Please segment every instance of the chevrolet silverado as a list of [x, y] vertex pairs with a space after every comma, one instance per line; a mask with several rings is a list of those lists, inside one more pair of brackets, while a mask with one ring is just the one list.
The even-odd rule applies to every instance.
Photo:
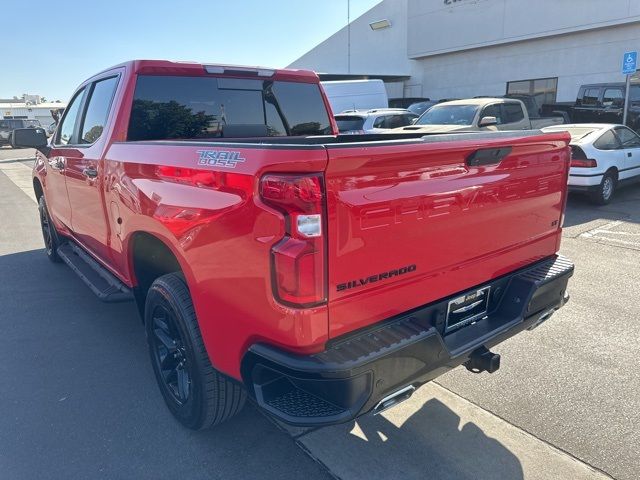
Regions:
[[520, 332], [538, 326], [565, 304], [573, 264], [558, 254], [566, 199], [570, 154], [568, 134], [533, 131], [448, 134], [340, 135], [316, 74], [306, 71], [140, 60], [108, 68], [79, 85], [54, 134], [48, 141], [42, 129], [17, 129], [12, 137], [13, 145], [37, 148], [33, 177], [46, 253], [51, 262], [65, 262], [103, 302], [136, 301], [146, 331], [150, 358], [160, 391], [171, 413], [186, 427], [197, 429], [213, 426], [239, 412], [247, 396], [275, 417], [296, 425], [324, 425], [348, 421], [368, 412], [378, 413], [410, 397], [417, 387], [460, 365], [474, 372], [495, 372], [501, 360], [490, 348]]

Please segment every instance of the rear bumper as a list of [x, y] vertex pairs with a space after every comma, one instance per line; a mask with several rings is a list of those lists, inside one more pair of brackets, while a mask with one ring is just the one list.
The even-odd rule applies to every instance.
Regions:
[[599, 185], [594, 185], [596, 186], [569, 186], [569, 192], [574, 193], [591, 193], [596, 192], [599, 187]]
[[570, 192], [571, 191], [591, 191], [599, 187], [602, 181], [604, 174], [596, 174], [583, 176], [579, 175], [572, 175], [570, 174], [568, 182]]
[[399, 316], [331, 343], [324, 352], [302, 357], [265, 344], [254, 344], [243, 358], [243, 379], [259, 405], [280, 420], [296, 425], [325, 425], [346, 422], [372, 410], [380, 401], [394, 392], [411, 386], [417, 387], [468, 361], [472, 354], [494, 346], [525, 329], [531, 329], [544, 321], [567, 301], [566, 288], [574, 267], [566, 258], [555, 256], [477, 287], [491, 286], [488, 314], [474, 323], [445, 334], [445, 320], [448, 303], [455, 295]]

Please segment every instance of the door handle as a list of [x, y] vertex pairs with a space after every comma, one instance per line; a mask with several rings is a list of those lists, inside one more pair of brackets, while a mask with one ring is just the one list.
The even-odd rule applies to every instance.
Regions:
[[627, 152], [627, 157], [632, 157], [633, 156], [632, 152]]
[[511, 147], [502, 147], [504, 148], [482, 149], [476, 150], [467, 157], [466, 162], [467, 166], [482, 166], [499, 164], [501, 161], [511, 153], [512, 149]]
[[96, 169], [92, 167], [88, 167], [82, 170], [83, 175], [87, 177], [92, 179], [97, 177], [98, 175], [98, 173]]

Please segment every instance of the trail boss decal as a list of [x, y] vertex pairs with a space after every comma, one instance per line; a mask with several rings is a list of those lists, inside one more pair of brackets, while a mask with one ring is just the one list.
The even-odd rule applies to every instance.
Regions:
[[337, 291], [339, 292], [350, 289], [364, 286], [368, 284], [388, 279], [416, 271], [417, 266], [414, 264], [374, 275], [364, 278], [354, 280], [344, 283], [337, 284]]
[[227, 168], [236, 168], [237, 164], [245, 161], [240, 152], [235, 151], [217, 150], [200, 150], [196, 152], [199, 154], [198, 165], [215, 166]]

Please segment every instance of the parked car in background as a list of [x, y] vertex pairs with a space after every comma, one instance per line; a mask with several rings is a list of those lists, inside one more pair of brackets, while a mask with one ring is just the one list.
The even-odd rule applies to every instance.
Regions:
[[30, 128], [41, 128], [42, 126], [38, 120], [30, 119], [4, 119], [0, 121], [0, 146], [7, 145], [11, 145], [11, 137], [13, 130], [17, 129]]
[[430, 100], [426, 101], [422, 101], [414, 103], [408, 106], [407, 109], [413, 113], [418, 114], [416, 115], [421, 115], [427, 110], [438, 103], [437, 101]]
[[399, 131], [433, 133], [460, 132], [484, 130], [523, 130], [536, 129], [562, 122], [561, 118], [550, 118], [533, 125], [523, 104], [520, 100], [500, 98], [475, 98], [441, 103], [431, 107], [411, 126], [402, 127]]
[[341, 112], [345, 110], [356, 110], [380, 108], [388, 108], [389, 104], [386, 89], [382, 80], [373, 79], [372, 80], [327, 81], [320, 82], [333, 112]]
[[616, 189], [624, 184], [640, 181], [640, 136], [634, 131], [623, 125], [601, 124], [570, 124], [545, 128], [542, 131], [549, 133], [564, 131], [570, 132], [572, 156], [569, 178], [569, 190], [587, 193], [594, 203], [601, 205], [609, 203], [613, 197]]
[[421, 115], [427, 110], [433, 106], [437, 104], [453, 101], [460, 100], [457, 98], [444, 98], [437, 100], [430, 100], [418, 102], [410, 105], [407, 109], [419, 115]]
[[[554, 112], [564, 112], [572, 123], [604, 123], [623, 124], [624, 102], [626, 91], [626, 83], [610, 83], [588, 84], [580, 86], [575, 103], [556, 103], [543, 105], [541, 109], [542, 115], [550, 115]], [[627, 121], [628, 126], [640, 134], [640, 83], [631, 83]]]
[[403, 98], [395, 98], [389, 99], [389, 108], [397, 108], [406, 109], [412, 105], [418, 103], [427, 102], [431, 101], [430, 98], [416, 97], [407, 97]]
[[365, 134], [382, 133], [392, 129], [411, 125], [419, 116], [405, 109], [373, 109], [365, 111], [346, 111], [334, 116], [337, 124], [340, 134]]

